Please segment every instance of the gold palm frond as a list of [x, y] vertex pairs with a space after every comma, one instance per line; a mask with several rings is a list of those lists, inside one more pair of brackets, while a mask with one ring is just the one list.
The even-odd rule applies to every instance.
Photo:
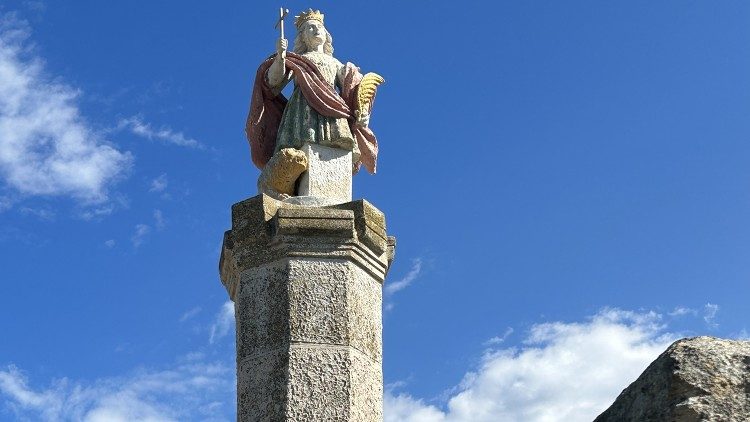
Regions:
[[380, 75], [371, 72], [364, 75], [359, 85], [357, 94], [358, 110], [369, 113], [371, 109], [373, 100], [377, 90], [378, 85], [382, 84], [384, 80]]

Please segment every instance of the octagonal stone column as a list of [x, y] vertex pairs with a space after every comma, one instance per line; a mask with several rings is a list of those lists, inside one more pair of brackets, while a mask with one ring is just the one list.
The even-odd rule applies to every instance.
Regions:
[[395, 238], [386, 236], [384, 215], [365, 200], [324, 207], [308, 207], [283, 203], [263, 194], [232, 205], [232, 229], [225, 233], [220, 264], [221, 279], [235, 305], [237, 357], [237, 421], [382, 421], [382, 284], [394, 254]]

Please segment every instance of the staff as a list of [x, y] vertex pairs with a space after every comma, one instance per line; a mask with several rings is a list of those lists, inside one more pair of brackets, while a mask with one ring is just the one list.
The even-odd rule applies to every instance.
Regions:
[[[289, 11], [288, 9], [280, 8], [280, 16], [276, 24], [275, 23], [275, 28], [280, 28], [280, 39], [283, 43], [284, 37], [284, 18], [288, 15]], [[285, 59], [286, 55], [286, 48], [285, 46], [280, 54], [282, 59]]]

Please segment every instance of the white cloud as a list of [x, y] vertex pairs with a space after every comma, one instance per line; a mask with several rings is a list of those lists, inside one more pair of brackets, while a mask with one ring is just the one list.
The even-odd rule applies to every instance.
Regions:
[[719, 310], [719, 306], [711, 303], [707, 303], [704, 307], [703, 319], [707, 325], [711, 328], [718, 328], [718, 324], [715, 320]]
[[210, 328], [209, 343], [212, 344], [229, 333], [230, 328], [235, 324], [235, 316], [234, 303], [231, 301], [226, 301], [222, 306]]
[[131, 236], [131, 241], [134, 247], [137, 248], [142, 245], [145, 240], [146, 236], [150, 233], [151, 229], [150, 226], [143, 224], [137, 224], [135, 227], [135, 231], [132, 237]]
[[396, 395], [387, 391], [385, 402], [386, 422], [443, 421], [447, 422], [542, 421], [590, 421], [609, 406], [620, 392], [630, 383], [676, 338], [672, 335], [665, 334], [660, 315], [653, 313], [637, 313], [605, 308], [588, 321], [581, 323], [556, 322], [539, 324], [532, 327], [521, 347], [489, 350], [483, 357], [477, 370], [467, 373], [448, 401], [444, 410], [403, 393]]
[[117, 127], [118, 130], [127, 129], [132, 133], [150, 140], [155, 140], [179, 146], [200, 149], [205, 149], [204, 145], [195, 139], [186, 137], [182, 132], [177, 132], [168, 127], [164, 126], [158, 129], [154, 129], [150, 124], [143, 121], [141, 117], [137, 116], [133, 116], [126, 119], [121, 119]]
[[160, 176], [152, 180], [150, 185], [149, 192], [157, 192], [155, 193], [163, 192], [168, 186], [168, 180], [166, 174], [161, 174]]
[[43, 60], [35, 54], [29, 42], [30, 30], [27, 23], [16, 18], [14, 14], [0, 14], [0, 177], [7, 186], [23, 195], [52, 196], [70, 196], [88, 203], [106, 201], [108, 189], [113, 182], [126, 173], [132, 163], [132, 156], [107, 143], [96, 131], [91, 128], [81, 114], [77, 104], [78, 90], [46, 75]]
[[412, 267], [405, 277], [399, 280], [385, 284], [384, 290], [386, 295], [391, 295], [409, 286], [413, 282], [417, 279], [421, 272], [422, 266], [422, 258], [415, 258], [412, 263]]
[[384, 418], [384, 422], [436, 422], [445, 420], [445, 414], [435, 406], [428, 405], [405, 394], [394, 395], [387, 391], [384, 397], [384, 405], [385, 411]]
[[126, 377], [104, 378], [89, 383], [73, 382], [67, 379], [54, 380], [48, 388], [36, 389], [30, 387], [28, 378], [13, 365], [0, 372], [0, 397], [4, 397], [6, 406], [21, 420], [106, 422], [133, 421], [156, 422], [186, 420], [227, 420], [233, 409], [234, 381], [232, 375], [235, 369], [223, 364], [194, 362], [176, 366], [170, 369], [157, 371], [140, 371]]
[[116, 241], [114, 239], [110, 239], [104, 242], [104, 246], [111, 249], [112, 248], [116, 245]]
[[9, 366], [6, 371], [0, 371], [0, 391], [13, 398], [16, 404], [25, 408], [39, 408], [44, 412], [57, 413], [62, 404], [53, 390], [39, 393], [30, 390], [27, 385], [27, 380], [15, 366]]

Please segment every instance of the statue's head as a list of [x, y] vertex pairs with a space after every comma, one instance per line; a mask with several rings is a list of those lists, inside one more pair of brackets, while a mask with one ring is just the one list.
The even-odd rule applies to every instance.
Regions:
[[333, 51], [332, 38], [326, 29], [323, 22], [324, 16], [320, 11], [310, 9], [295, 17], [295, 24], [297, 31], [294, 43], [293, 52], [300, 54], [310, 51], [323, 44], [323, 51], [327, 54], [332, 55]]

